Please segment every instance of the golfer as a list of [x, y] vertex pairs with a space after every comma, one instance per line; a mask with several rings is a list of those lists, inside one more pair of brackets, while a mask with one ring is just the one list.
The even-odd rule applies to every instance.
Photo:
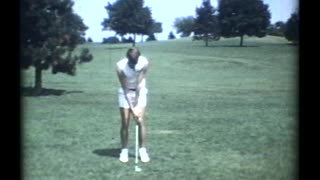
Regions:
[[122, 162], [128, 162], [128, 131], [130, 119], [131, 116], [135, 116], [139, 127], [139, 155], [142, 162], [146, 162], [150, 161], [150, 159], [146, 149], [145, 143], [146, 135], [145, 112], [145, 108], [147, 104], [147, 96], [148, 90], [146, 87], [146, 80], [145, 76], [148, 68], [149, 62], [145, 57], [141, 55], [139, 49], [135, 48], [129, 48], [126, 54], [126, 58], [122, 59], [117, 62], [117, 73], [121, 86], [118, 91], [118, 101], [120, 110], [121, 120], [121, 126], [120, 131], [121, 143], [122, 147], [119, 160]]

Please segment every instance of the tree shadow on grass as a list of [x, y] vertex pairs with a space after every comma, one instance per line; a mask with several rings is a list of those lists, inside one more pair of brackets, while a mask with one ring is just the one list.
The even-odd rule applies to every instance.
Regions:
[[241, 48], [256, 47], [260, 47], [260, 45], [241, 45], [243, 46], [237, 45], [209, 45], [209, 47], [224, 47], [237, 48]]
[[[93, 153], [99, 156], [107, 156], [117, 158], [119, 158], [120, 150], [121, 152], [120, 148], [106, 148], [104, 149], [97, 149], [93, 151]], [[134, 157], [134, 155], [130, 153], [129, 152], [129, 157]]]
[[299, 45], [299, 43], [289, 42], [291, 43], [286, 43], [286, 45], [290, 46], [294, 46], [298, 47]]
[[39, 91], [36, 91], [34, 87], [21, 87], [21, 91], [20, 91], [22, 96], [52, 96], [50, 95], [60, 96], [64, 94], [77, 93], [82, 93], [82, 91], [69, 91], [58, 89], [51, 89], [43, 88]]
[[105, 49], [109, 50], [113, 50], [124, 49], [128, 49], [128, 47], [106, 47]]
[[240, 45], [228, 44], [209, 44], [208, 47], [207, 47], [204, 45], [196, 45], [199, 47], [210, 48], [247, 48], [260, 47], [264, 45], [252, 44], [245, 44], [241, 46]]

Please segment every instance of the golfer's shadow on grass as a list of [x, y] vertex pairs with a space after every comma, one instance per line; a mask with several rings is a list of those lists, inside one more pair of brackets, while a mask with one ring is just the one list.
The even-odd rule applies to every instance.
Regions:
[[[98, 149], [93, 151], [93, 153], [99, 156], [107, 156], [115, 158], [119, 158], [120, 152], [120, 148], [108, 148], [104, 149]], [[134, 157], [134, 155], [130, 153], [129, 152], [129, 157]]]

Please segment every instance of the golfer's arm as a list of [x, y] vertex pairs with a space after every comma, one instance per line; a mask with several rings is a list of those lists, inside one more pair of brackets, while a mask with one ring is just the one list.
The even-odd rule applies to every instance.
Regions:
[[126, 90], [126, 79], [123, 73], [120, 69], [117, 69], [117, 72], [116, 70], [118, 78], [121, 86], [124, 91]]
[[117, 69], [117, 75], [121, 86], [123, 90], [124, 95], [128, 103], [129, 103], [129, 100], [127, 96], [128, 88], [127, 90], [126, 83], [127, 79], [126, 78], [122, 71], [119, 69]]
[[146, 65], [141, 71], [138, 76], [138, 79], [136, 87], [137, 91], [138, 95], [139, 94], [141, 87], [140, 85], [143, 79], [145, 78], [147, 70], [148, 70], [148, 65]]

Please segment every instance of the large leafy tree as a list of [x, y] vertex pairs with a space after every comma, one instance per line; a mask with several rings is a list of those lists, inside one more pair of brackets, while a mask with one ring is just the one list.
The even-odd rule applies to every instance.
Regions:
[[109, 18], [105, 18], [101, 24], [103, 26], [103, 30], [112, 30], [121, 36], [128, 34], [133, 34], [134, 39], [133, 46], [135, 46], [136, 39], [136, 35], [149, 35], [155, 22], [152, 18], [151, 11], [149, 7], [144, 7], [144, 0], [117, 0], [112, 4], [109, 2], [105, 8], [108, 14]]
[[142, 26], [141, 25], [141, 29], [139, 33], [136, 33], [141, 35], [141, 42], [143, 41], [143, 37], [144, 35], [148, 35], [152, 33], [153, 27], [155, 23], [155, 22], [152, 18], [152, 14], [150, 8], [146, 7], [143, 7], [142, 9], [140, 22]]
[[186, 37], [190, 36], [194, 29], [193, 30], [194, 26], [194, 17], [190, 16], [186, 16], [188, 17], [182, 17], [176, 18], [174, 22], [174, 26], [176, 29], [176, 31], [177, 33], [181, 33], [181, 37]]
[[141, 33], [142, 38], [141, 36], [141, 42], [143, 41], [143, 37], [144, 35], [148, 35], [148, 37], [150, 37], [154, 36], [155, 33], [160, 33], [164, 30], [162, 28], [162, 24], [161, 22], [157, 22], [154, 20], [152, 20], [152, 24], [150, 24], [152, 25], [148, 24], [146, 29], [144, 29], [142, 35]]
[[271, 15], [268, 9], [268, 5], [264, 4], [262, 0], [220, 0], [218, 9], [219, 15], [218, 14], [221, 30], [221, 35], [226, 38], [231, 37], [240, 37], [240, 46], [243, 46], [243, 38], [245, 35], [252, 36], [263, 37], [266, 35], [267, 29], [270, 23], [270, 19]]
[[[71, 75], [75, 75], [76, 63], [84, 58], [84, 61], [88, 61], [87, 57], [80, 56], [80, 60], [76, 55], [71, 54], [79, 42], [83, 42], [85, 32], [88, 28], [83, 22], [80, 16], [74, 13], [72, 7], [74, 3], [72, 0], [21, 0], [20, 16], [21, 27], [20, 31], [21, 61], [21, 68], [26, 69], [32, 66], [35, 68], [35, 88], [36, 92], [41, 92], [42, 86], [42, 71], [52, 67], [52, 72], [55, 73], [60, 72], [67, 73]], [[93, 58], [86, 49], [85, 56]]]
[[210, 0], [203, 0], [202, 5], [201, 7], [197, 8], [196, 9], [196, 17], [194, 21], [194, 33], [196, 37], [196, 39], [203, 39], [205, 42], [205, 46], [208, 46], [208, 41], [211, 40], [218, 40], [219, 38], [219, 24], [217, 16], [215, 15], [216, 11], [216, 10], [211, 4]]
[[152, 33], [161, 33], [163, 31], [162, 27], [162, 23], [160, 22], [155, 22], [152, 27], [151, 32]]
[[162, 23], [160, 22], [154, 22], [153, 24], [147, 32], [148, 38], [147, 37], [146, 41], [153, 41], [157, 40], [154, 34], [159, 33], [160, 33], [163, 31], [162, 27]]
[[299, 42], [299, 17], [298, 13], [293, 13], [289, 19], [288, 20], [285, 26], [286, 26], [285, 31], [285, 38], [289, 41], [291, 41], [296, 44], [297, 43]]
[[148, 33], [149, 38], [150, 36], [154, 36], [154, 34], [161, 33], [163, 31], [162, 27], [162, 23], [160, 22], [154, 22], [151, 28]]

